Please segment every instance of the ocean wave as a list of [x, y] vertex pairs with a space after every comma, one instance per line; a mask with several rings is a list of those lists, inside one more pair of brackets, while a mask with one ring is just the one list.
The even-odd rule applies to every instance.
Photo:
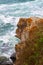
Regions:
[[[42, 16], [43, 17], [43, 0], [40, 1], [40, 0], [36, 0], [31, 2], [25, 2], [26, 3], [2, 4], [0, 5], [0, 15], [3, 15], [7, 17], [7, 16], [13, 16], [13, 17], [29, 17], [29, 16]], [[42, 14], [41, 11], [42, 11]], [[38, 11], [40, 11], [38, 12]], [[39, 13], [40, 12], [40, 13]]]
[[[15, 36], [15, 32], [17, 27], [17, 22], [19, 21], [19, 17], [7, 16], [7, 17], [3, 15], [1, 15], [0, 18], [0, 55], [4, 55], [9, 56], [13, 53], [11, 52], [15, 52], [14, 48], [15, 46], [15, 44], [17, 44], [19, 40], [19, 38], [18, 40]], [[5, 48], [6, 48], [6, 49], [5, 50]]]

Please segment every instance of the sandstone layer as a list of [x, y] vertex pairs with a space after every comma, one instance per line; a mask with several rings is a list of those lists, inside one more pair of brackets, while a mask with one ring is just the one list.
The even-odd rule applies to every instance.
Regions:
[[17, 35], [16, 36], [22, 41], [15, 46], [16, 54], [16, 60], [15, 65], [43, 65], [43, 18], [33, 17], [29, 18], [20, 18], [20, 19], [17, 25], [18, 29], [17, 27], [16, 33]]

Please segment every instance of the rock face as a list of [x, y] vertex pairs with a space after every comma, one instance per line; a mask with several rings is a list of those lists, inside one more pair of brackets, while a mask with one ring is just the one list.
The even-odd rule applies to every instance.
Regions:
[[16, 34], [18, 35], [16, 35], [19, 39], [20, 37], [21, 42], [19, 43], [15, 46], [16, 52], [16, 61], [15, 65], [43, 65], [43, 18], [33, 17], [29, 18], [20, 18], [20, 19], [17, 25], [18, 27], [17, 31], [16, 29]]
[[16, 36], [21, 39], [21, 36], [24, 29], [28, 26], [30, 26], [32, 19], [30, 18], [25, 19], [27, 18], [20, 18], [20, 19], [17, 25], [18, 29], [17, 27], [16, 33], [17, 35]]

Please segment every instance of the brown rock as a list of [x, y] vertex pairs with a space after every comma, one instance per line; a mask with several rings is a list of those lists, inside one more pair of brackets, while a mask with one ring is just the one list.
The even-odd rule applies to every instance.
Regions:
[[31, 25], [32, 19], [30, 18], [25, 19], [27, 18], [20, 18], [20, 19], [17, 25], [18, 29], [17, 27], [16, 34], [18, 35], [15, 35], [19, 38], [21, 38], [21, 35], [23, 31], [26, 27]]
[[29, 18], [21, 18], [19, 21], [18, 26], [17, 24], [18, 28], [16, 31], [17, 37], [21, 39], [21, 42], [15, 46], [16, 52], [16, 61], [15, 65], [43, 65], [43, 19], [36, 17], [33, 17]]

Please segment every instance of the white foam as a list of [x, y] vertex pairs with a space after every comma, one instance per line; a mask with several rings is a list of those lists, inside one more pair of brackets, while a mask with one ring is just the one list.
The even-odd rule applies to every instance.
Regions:
[[3, 35], [5, 36], [0, 36], [0, 40], [3, 40], [6, 44], [9, 40], [10, 36], [8, 35]]

